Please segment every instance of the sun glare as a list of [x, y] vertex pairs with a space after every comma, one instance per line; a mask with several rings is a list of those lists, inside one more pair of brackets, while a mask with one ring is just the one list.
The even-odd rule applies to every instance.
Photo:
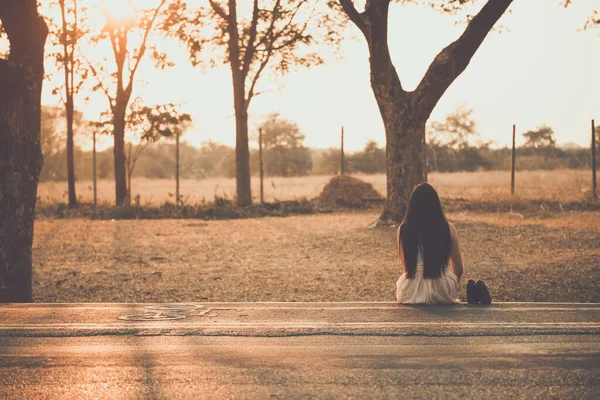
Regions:
[[130, 20], [134, 18], [134, 8], [132, 0], [104, 0], [102, 3], [101, 8], [106, 17], [114, 21], [126, 21]]

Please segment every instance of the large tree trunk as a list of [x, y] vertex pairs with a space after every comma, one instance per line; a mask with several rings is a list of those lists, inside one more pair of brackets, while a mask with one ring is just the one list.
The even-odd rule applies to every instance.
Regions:
[[[245, 106], [245, 101], [240, 105], [240, 101], [235, 101], [236, 125], [236, 176], [237, 206], [248, 206], [252, 204], [251, 185], [250, 170], [249, 166], [250, 162], [249, 147], [248, 122], [248, 115]], [[244, 92], [242, 87], [241, 95], [244, 100]], [[237, 98], [241, 93], [236, 93]]]
[[239, 36], [237, 28], [237, 6], [235, 0], [229, 0], [229, 13], [227, 25], [229, 36], [229, 60], [232, 73], [234, 105], [236, 124], [236, 177], [237, 205], [242, 207], [252, 205], [250, 173], [249, 163], [248, 118], [245, 82], [247, 73], [240, 63]]
[[118, 98], [117, 99], [114, 109], [113, 120], [114, 131], [113, 129], [114, 145], [113, 149], [114, 153], [114, 171], [115, 183], [116, 205], [121, 206], [129, 204], [130, 199], [129, 198], [127, 188], [127, 177], [125, 153], [125, 119], [127, 103]]
[[0, 302], [30, 302], [32, 298], [32, 247], [36, 197], [39, 174], [43, 163], [40, 142], [41, 93], [44, 70], [43, 66], [44, 46], [48, 32], [45, 22], [38, 14], [36, 0], [5, 1], [0, 0], [0, 19], [10, 41], [10, 54], [8, 60], [0, 60]]
[[416, 112], [411, 95], [403, 90], [400, 80], [390, 57], [387, 39], [387, 23], [382, 23], [388, 19], [389, 1], [371, 1], [366, 13], [370, 25], [365, 36], [369, 45], [371, 85], [383, 120], [386, 134], [386, 156], [387, 194], [384, 209], [380, 218], [372, 226], [383, 225], [393, 225], [399, 223], [403, 217], [406, 209], [407, 202], [413, 187], [426, 180], [423, 162], [423, 142], [427, 117]]
[[414, 119], [409, 116], [410, 111], [400, 106], [398, 112], [385, 117], [386, 141], [386, 153], [387, 195], [383, 212], [376, 224], [391, 225], [398, 224], [403, 217], [407, 206], [407, 202], [414, 187], [418, 184], [426, 181], [425, 166], [422, 161], [424, 151], [423, 140], [425, 133], [425, 120]]

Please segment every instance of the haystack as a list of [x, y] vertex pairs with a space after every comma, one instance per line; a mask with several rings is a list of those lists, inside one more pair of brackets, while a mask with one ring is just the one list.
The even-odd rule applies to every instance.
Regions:
[[332, 178], [327, 184], [317, 199], [324, 205], [352, 208], [369, 208], [375, 205], [380, 204], [383, 200], [382, 196], [377, 192], [371, 184], [356, 178], [344, 175], [340, 175]]

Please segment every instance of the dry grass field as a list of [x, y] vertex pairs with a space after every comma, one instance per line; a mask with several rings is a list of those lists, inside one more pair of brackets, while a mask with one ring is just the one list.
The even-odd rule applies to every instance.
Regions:
[[[36, 222], [34, 245], [34, 300], [38, 302], [166, 302], [189, 301], [393, 301], [395, 282], [401, 272], [396, 258], [395, 231], [391, 229], [365, 229], [378, 216], [376, 211], [363, 212], [221, 221], [179, 220], [123, 220], [41, 219]], [[560, 212], [548, 216], [523, 218], [508, 214], [457, 213], [448, 215], [459, 231], [466, 268], [461, 299], [465, 300], [464, 287], [466, 280], [473, 278], [486, 280], [496, 301], [600, 302], [600, 212]]]
[[[395, 254], [395, 232], [391, 229], [370, 230], [366, 228], [378, 215], [378, 209], [365, 212], [338, 212], [334, 214], [216, 221], [188, 220], [106, 220], [40, 218], [36, 221], [34, 245], [34, 300], [40, 302], [162, 302], [197, 301], [394, 301], [395, 281], [401, 273]], [[448, 214], [460, 232], [466, 268], [463, 284], [470, 278], [481, 279], [487, 282], [495, 299], [501, 301], [545, 301], [600, 302], [600, 214], [597, 210], [530, 214], [460, 212]], [[444, 198], [474, 201], [506, 200], [510, 198], [510, 173], [502, 171], [433, 174], [428, 178]], [[524, 171], [517, 174], [517, 198], [527, 200], [537, 199], [565, 201], [582, 200], [591, 180], [588, 171], [563, 170], [559, 171]], [[265, 185], [266, 201], [317, 197], [329, 179], [329, 175], [292, 178], [266, 178]], [[214, 200], [215, 196], [233, 198], [236, 185], [234, 179], [208, 179], [200, 181], [182, 181], [182, 190], [188, 204]], [[142, 205], [156, 205], [173, 198], [174, 181], [138, 179], [134, 181], [133, 194], [140, 194]], [[44, 204], [65, 201], [66, 184], [46, 182], [40, 185], [38, 194]], [[113, 202], [114, 186], [110, 180], [99, 183], [99, 201]], [[358, 177], [369, 182], [381, 193], [385, 194], [385, 175], [365, 175]], [[85, 202], [91, 199], [90, 182], [78, 182], [78, 194]], [[258, 180], [253, 178], [253, 194], [258, 196]]]
[[[516, 178], [516, 195], [522, 199], [539, 199], [565, 201], [579, 201], [591, 185], [591, 172], [582, 170], [556, 170], [554, 171], [518, 171]], [[447, 198], [464, 198], [470, 200], [484, 200], [510, 198], [510, 171], [484, 171], [480, 172], [434, 173], [429, 176], [429, 180], [438, 190], [441, 196]], [[317, 197], [331, 176], [307, 176], [305, 177], [270, 177], [265, 179], [264, 188], [266, 201]], [[203, 180], [182, 180], [181, 185], [181, 193], [189, 204], [197, 203], [203, 200], [212, 201], [215, 196], [233, 198], [235, 194], [235, 179], [211, 178]], [[175, 180], [155, 180], [141, 178], [133, 180], [132, 192], [133, 196], [140, 195], [141, 204], [159, 204], [169, 200], [174, 202]], [[43, 203], [66, 202], [66, 182], [44, 182], [39, 185], [38, 196]], [[100, 202], [114, 203], [114, 181], [99, 181], [98, 186], [98, 198]], [[384, 196], [386, 192], [386, 183], [385, 175], [355, 175], [372, 184]], [[82, 181], [77, 183], [77, 194], [80, 199], [87, 202], [92, 200], [92, 181]], [[259, 195], [259, 179], [253, 176], [252, 183], [253, 195], [256, 199]]]

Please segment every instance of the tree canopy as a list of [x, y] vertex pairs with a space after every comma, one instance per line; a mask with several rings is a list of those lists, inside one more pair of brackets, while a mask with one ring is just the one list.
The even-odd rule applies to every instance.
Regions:
[[271, 115], [261, 126], [264, 151], [265, 166], [265, 170], [268, 175], [289, 176], [305, 175], [309, 174], [312, 168], [312, 160], [310, 150], [302, 145], [305, 137], [301, 132], [298, 124], [280, 117], [277, 113]]
[[542, 125], [534, 130], [530, 130], [522, 134], [526, 141], [525, 145], [526, 147], [545, 148], [554, 147], [556, 143], [554, 136], [554, 130], [550, 127], [546, 125]]

